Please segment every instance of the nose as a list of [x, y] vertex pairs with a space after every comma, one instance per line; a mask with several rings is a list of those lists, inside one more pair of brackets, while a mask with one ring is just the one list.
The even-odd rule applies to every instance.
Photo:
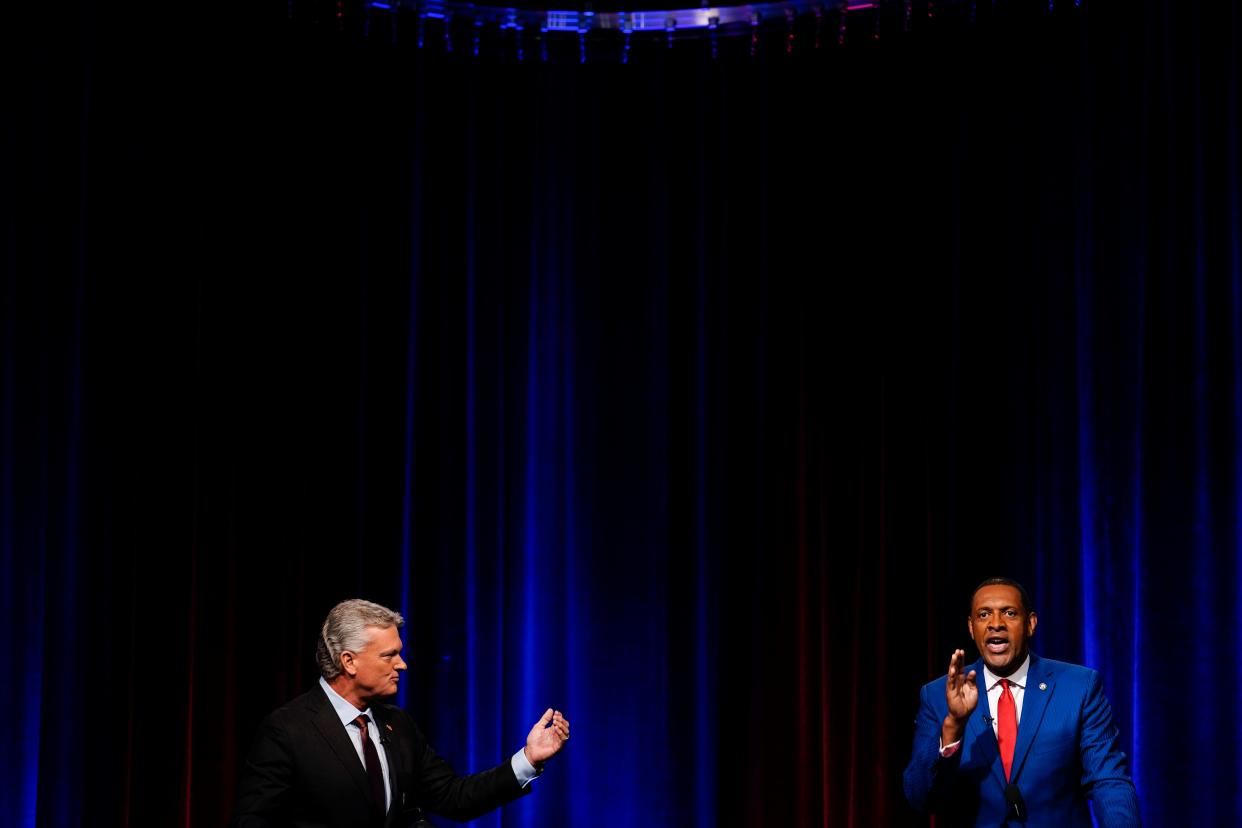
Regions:
[[401, 657], [402, 656], [398, 655], [395, 662], [394, 667], [396, 670], [403, 671], [407, 669], [407, 665]]

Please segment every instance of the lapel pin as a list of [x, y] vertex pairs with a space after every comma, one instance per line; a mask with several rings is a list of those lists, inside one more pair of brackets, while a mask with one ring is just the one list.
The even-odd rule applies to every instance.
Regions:
[[1042, 681], [1039, 685], [1039, 689], [1042, 691], [1047, 689], [1047, 684], [1043, 682]]
[[389, 724], [385, 724], [386, 729], [390, 732], [393, 732], [393, 727]]

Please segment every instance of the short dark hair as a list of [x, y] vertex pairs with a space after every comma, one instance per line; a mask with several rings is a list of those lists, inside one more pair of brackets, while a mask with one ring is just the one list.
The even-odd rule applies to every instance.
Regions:
[[1035, 611], [1033, 603], [1024, 587], [1016, 580], [1005, 577], [992, 577], [986, 579], [977, 585], [971, 594], [968, 615], [973, 612], [973, 601], [974, 595], [987, 586], [1002, 585], [1015, 588], [1019, 593], [1024, 611], [1028, 615]]

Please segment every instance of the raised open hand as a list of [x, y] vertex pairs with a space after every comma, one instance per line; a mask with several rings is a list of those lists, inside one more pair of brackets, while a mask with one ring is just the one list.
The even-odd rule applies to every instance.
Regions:
[[964, 674], [964, 650], [958, 649], [952, 654], [948, 670], [946, 685], [946, 698], [949, 714], [942, 726], [942, 743], [946, 746], [959, 740], [967, 719], [978, 705], [978, 690], [975, 671]]
[[540, 720], [535, 723], [530, 732], [524, 749], [527, 760], [537, 767], [561, 750], [569, 738], [569, 723], [560, 712], [549, 708]]
[[950, 715], [957, 719], [967, 719], [976, 707], [978, 702], [978, 690], [975, 670], [963, 675], [964, 665], [964, 651], [958, 648], [951, 657], [946, 686], [946, 698]]

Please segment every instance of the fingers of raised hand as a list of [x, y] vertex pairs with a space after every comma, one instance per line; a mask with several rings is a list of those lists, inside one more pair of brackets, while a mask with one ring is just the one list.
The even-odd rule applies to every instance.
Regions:
[[948, 686], [955, 689], [961, 682], [961, 660], [963, 653], [961, 650], [955, 650], [951, 657], [947, 672]]
[[964, 658], [964, 651], [960, 649], [954, 651], [951, 657], [948, 671], [948, 675], [951, 679], [959, 677], [961, 672]]
[[531, 739], [552, 747], [558, 747], [569, 739], [569, 723], [560, 712], [550, 708], [532, 728]]

